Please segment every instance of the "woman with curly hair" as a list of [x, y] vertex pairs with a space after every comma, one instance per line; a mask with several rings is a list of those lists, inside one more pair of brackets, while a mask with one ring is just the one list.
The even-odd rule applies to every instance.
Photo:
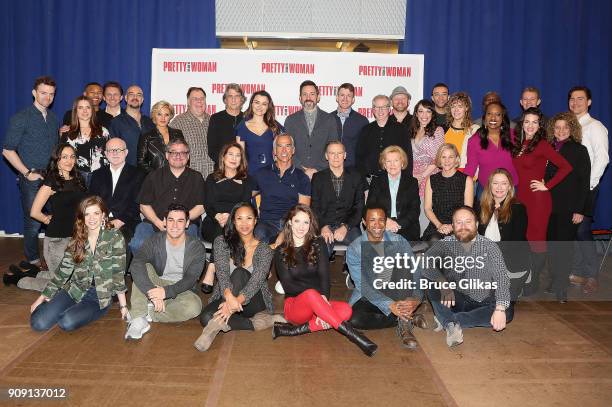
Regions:
[[[532, 255], [532, 283], [531, 288], [533, 292], [537, 291], [539, 280], [539, 274], [544, 267], [546, 254], [546, 243], [548, 223], [552, 208], [552, 201], [550, 190], [556, 186], [572, 171], [572, 167], [565, 158], [555, 151], [546, 140], [542, 114], [538, 108], [529, 108], [523, 112], [521, 120], [517, 126], [518, 132], [515, 144], [512, 150], [513, 164], [517, 171], [520, 180], [517, 190], [517, 199], [526, 206], [528, 220], [527, 239], [530, 243]], [[544, 183], [545, 170], [548, 162], [552, 162], [558, 169], [554, 177]]]
[[467, 160], [467, 147], [468, 141], [471, 137], [478, 130], [479, 126], [473, 123], [471, 118], [472, 110], [472, 104], [470, 96], [464, 92], [458, 92], [451, 95], [448, 102], [449, 109], [446, 115], [448, 125], [448, 129], [445, 134], [445, 142], [454, 145], [457, 149], [460, 159], [459, 168], [460, 172], [465, 167]]
[[73, 234], [59, 267], [53, 274], [52, 278], [36, 301], [31, 306], [31, 328], [37, 331], [47, 331], [56, 324], [63, 330], [68, 331], [75, 330], [100, 318], [106, 314], [112, 305], [114, 295], [118, 296], [121, 318], [127, 318], [128, 312], [125, 295], [126, 289], [124, 277], [126, 254], [125, 242], [122, 233], [112, 228], [108, 220], [108, 210], [101, 197], [91, 196], [80, 202], [77, 211]]
[[282, 233], [283, 241], [277, 248], [274, 254], [274, 263], [277, 274], [285, 292], [284, 315], [288, 323], [274, 322], [273, 339], [280, 336], [295, 336], [333, 328], [345, 336], [354, 343], [368, 356], [373, 356], [378, 347], [360, 332], [354, 329], [348, 321], [353, 313], [349, 303], [330, 300], [329, 256], [325, 242], [322, 237], [317, 237], [318, 228], [315, 216], [310, 207], [298, 203], [288, 213]]
[[236, 141], [241, 144], [246, 152], [248, 160], [248, 168], [249, 174], [253, 174], [260, 168], [271, 165], [273, 161], [273, 141], [275, 136], [284, 132], [284, 128], [275, 120], [275, 108], [271, 97], [268, 92], [262, 90], [252, 94], [250, 99], [248, 108], [244, 115], [244, 120], [236, 128]]
[[[567, 300], [567, 288], [570, 269], [574, 262], [574, 241], [576, 240], [578, 227], [583, 220], [587, 201], [590, 190], [590, 161], [587, 149], [581, 144], [582, 136], [582, 129], [575, 115], [569, 112], [556, 114], [548, 123], [548, 141], [556, 151], [569, 162], [573, 169], [556, 187], [551, 190], [552, 202], [552, 208], [548, 225], [547, 237], [549, 241], [554, 241], [550, 246], [550, 260], [552, 272], [552, 280], [549, 292], [556, 294], [557, 300], [563, 302]], [[547, 163], [545, 180], [552, 180], [560, 169], [552, 162]], [[583, 284], [588, 281], [582, 281], [573, 276], [572, 280]]]

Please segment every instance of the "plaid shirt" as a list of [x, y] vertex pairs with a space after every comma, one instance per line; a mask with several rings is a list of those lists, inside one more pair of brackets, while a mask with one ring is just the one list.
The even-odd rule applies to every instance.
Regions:
[[171, 124], [172, 127], [181, 130], [186, 140], [190, 147], [190, 168], [191, 168], [201, 173], [204, 179], [214, 171], [214, 163], [208, 154], [207, 137], [210, 115], [204, 112], [204, 119], [201, 121], [188, 111], [175, 117]]
[[[479, 268], [477, 263], [472, 267], [465, 266], [465, 270], [459, 270], [457, 261], [454, 268], [445, 268], [442, 272], [446, 281], [459, 283], [460, 279], [475, 282], [490, 283], [497, 282], [497, 288], [494, 292], [497, 306], [509, 307], [511, 298], [509, 288], [510, 284], [507, 269], [501, 252], [496, 243], [478, 234], [471, 244], [470, 250], [466, 251], [463, 244], [453, 235], [436, 242], [425, 254], [426, 261], [429, 256], [429, 267], [423, 267], [423, 277], [433, 281], [440, 281], [441, 272], [433, 263], [433, 259], [438, 257], [444, 259], [448, 256], [454, 260], [460, 258], [480, 258], [485, 265]], [[472, 287], [462, 288], [458, 287], [457, 290], [477, 301], [482, 301], [489, 297], [491, 293], [490, 289]]]

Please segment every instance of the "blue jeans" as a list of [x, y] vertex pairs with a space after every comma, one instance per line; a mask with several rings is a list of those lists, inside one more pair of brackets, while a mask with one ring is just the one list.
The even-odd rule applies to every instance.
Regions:
[[259, 240], [265, 243], [270, 244], [274, 242], [282, 229], [284, 225], [282, 220], [275, 221], [269, 220], [259, 220], [255, 228], [254, 232], [254, 236]]
[[27, 261], [32, 262], [40, 259], [39, 250], [38, 235], [41, 228], [41, 223], [30, 217], [30, 213], [33, 202], [43, 180], [29, 181], [21, 175], [19, 175], [19, 185], [21, 198], [21, 202], [23, 214], [24, 253]]
[[577, 242], [575, 242], [575, 250], [572, 274], [587, 278], [597, 278], [599, 261], [592, 233], [592, 224], [593, 218], [589, 216], [584, 216], [583, 221], [579, 224], [576, 237], [577, 237]]
[[103, 316], [108, 312], [110, 305], [100, 310], [97, 294], [95, 287], [90, 287], [82, 298], [78, 303], [73, 300], [66, 291], [60, 289], [52, 299], [39, 305], [31, 315], [31, 326], [34, 331], [47, 331], [57, 323], [60, 328], [65, 331], [72, 331], [84, 326], [98, 319]]
[[[483, 327], [492, 327], [490, 321], [496, 305], [494, 297], [492, 296], [480, 302], [475, 300], [456, 290], [454, 291], [455, 299], [455, 306], [449, 308], [443, 305], [440, 301], [440, 290], [428, 290], [428, 294], [435, 314], [442, 327], [446, 327], [448, 323], [452, 322], [459, 323], [462, 328]], [[506, 322], [509, 323], [513, 320], [513, 303], [506, 310]]]
[[[141, 222], [136, 228], [133, 236], [128, 245], [133, 255], [135, 255], [145, 241], [157, 232], [153, 225], [147, 222]], [[187, 235], [199, 238], [198, 225], [194, 223], [191, 223], [187, 230]]]
[[[331, 244], [327, 244], [328, 252], [331, 254], [334, 249], [335, 245], [343, 245], [348, 246], [357, 238], [361, 236], [361, 231], [359, 226], [355, 226], [349, 228], [345, 237], [344, 241], [335, 241]], [[333, 233], [341, 226], [339, 225], [328, 225]]]

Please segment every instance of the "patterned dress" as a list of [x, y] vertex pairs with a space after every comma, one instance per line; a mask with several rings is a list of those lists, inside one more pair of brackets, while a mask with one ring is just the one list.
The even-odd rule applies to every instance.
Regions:
[[[434, 164], [436, 155], [439, 148], [444, 142], [444, 131], [442, 127], [437, 127], [433, 137], [426, 136], [417, 144], [414, 139], [412, 140], [413, 162], [413, 175], [419, 182], [419, 195], [422, 199], [424, 195], [426, 180], [422, 175], [428, 166]], [[441, 170], [437, 169], [432, 174], [439, 172]]]

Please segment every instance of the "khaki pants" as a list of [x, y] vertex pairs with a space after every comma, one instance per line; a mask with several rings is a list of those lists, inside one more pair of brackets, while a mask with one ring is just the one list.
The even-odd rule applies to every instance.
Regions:
[[[176, 298], [169, 298], [165, 300], [165, 312], [157, 312], [153, 311], [151, 316], [154, 322], [182, 322], [196, 317], [200, 314], [202, 307], [201, 300], [199, 296], [190, 290], [177, 294]], [[133, 318], [144, 317], [147, 313], [147, 305], [149, 301], [146, 295], [141, 292], [135, 284], [132, 284], [132, 289], [130, 301], [131, 303], [131, 308], [130, 312]], [[161, 279], [155, 271], [152, 265], [146, 264], [147, 270], [149, 278], [154, 285], [163, 286], [173, 285], [173, 282]]]

